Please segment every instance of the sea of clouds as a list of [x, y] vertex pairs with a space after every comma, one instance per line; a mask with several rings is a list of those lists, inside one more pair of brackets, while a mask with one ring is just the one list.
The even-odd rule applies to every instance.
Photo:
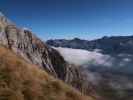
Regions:
[[102, 54], [100, 51], [100, 50], [89, 51], [81, 49], [64, 48], [62, 47], [54, 47], [54, 49], [55, 49], [63, 56], [65, 60], [71, 64], [74, 64], [80, 66], [86, 65], [89, 66], [89, 65], [92, 66], [97, 66], [110, 67], [119, 68], [123, 67], [127, 67], [127, 66], [131, 68], [132, 67], [133, 59], [133, 55], [125, 54], [121, 54], [114, 56], [113, 56], [106, 54]]
[[80, 49], [76, 49], [68, 48], [56, 47], [58, 48], [54, 48], [59, 52], [60, 52], [60, 53], [64, 58], [66, 61], [72, 64], [79, 65], [77, 66], [86, 65], [90, 65], [88, 64], [94, 65], [98, 65], [111, 66], [112, 64], [112, 57], [108, 56], [110, 55], [105, 55], [101, 53], [98, 52], [98, 50], [93, 51], [89, 51]]

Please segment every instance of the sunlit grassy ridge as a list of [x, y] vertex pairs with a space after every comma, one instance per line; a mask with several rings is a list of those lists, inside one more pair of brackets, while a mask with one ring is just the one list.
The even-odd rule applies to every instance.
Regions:
[[55, 79], [47, 74], [46, 72], [40, 69], [33, 65], [29, 64], [20, 57], [18, 57], [13, 53], [9, 50], [4, 47], [0, 46], [0, 100], [93, 100], [92, 98], [84, 96], [72, 88], [63, 83], [62, 81]]

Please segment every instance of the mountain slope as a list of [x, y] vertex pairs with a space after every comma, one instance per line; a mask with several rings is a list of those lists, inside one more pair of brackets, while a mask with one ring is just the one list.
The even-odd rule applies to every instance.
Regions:
[[67, 68], [69, 65], [65, 62], [63, 58], [57, 51], [52, 48], [48, 46], [42, 41], [38, 38], [30, 31], [26, 29], [20, 28], [19, 28], [5, 17], [6, 16], [0, 16], [0, 44], [1, 44], [7, 47], [12, 50], [17, 54], [22, 56], [24, 59], [30, 63], [35, 64], [46, 71], [50, 74], [57, 78], [63, 79], [64, 81], [67, 73]]
[[[44, 70], [56, 78], [63, 80], [63, 81], [79, 90], [83, 93], [90, 94], [85, 91], [88, 90], [88, 86], [86, 89], [85, 79], [86, 80], [79, 67], [70, 64], [64, 60], [64, 59], [57, 50], [54, 49], [47, 45], [36, 36], [30, 31], [29, 30], [17, 27], [15, 24], [10, 21], [3, 15], [1, 16], [0, 17], [0, 44], [3, 45], [8, 48], [15, 53], [20, 56], [28, 62], [28, 63], [38, 65], [34, 67], [39, 67], [39, 68]], [[96, 97], [98, 96], [96, 95], [95, 95]], [[94, 94], [93, 95], [94, 97]]]
[[20, 57], [19, 57], [14, 53], [2, 46], [0, 46], [0, 100], [94, 100], [90, 97], [86, 97], [81, 94], [75, 90], [69, 87], [61, 81], [57, 80], [50, 76], [44, 71], [38, 68], [34, 65], [28, 63], [23, 59]]

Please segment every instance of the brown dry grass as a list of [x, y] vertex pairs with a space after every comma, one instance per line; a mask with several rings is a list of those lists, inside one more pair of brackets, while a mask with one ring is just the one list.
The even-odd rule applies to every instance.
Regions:
[[55, 79], [49, 75], [44, 71], [40, 69], [34, 65], [29, 64], [22, 59], [22, 58], [17, 56], [9, 50], [1, 46], [0, 47], [0, 100], [93, 100], [92, 98], [84, 96], [72, 88], [63, 83], [62, 81]]

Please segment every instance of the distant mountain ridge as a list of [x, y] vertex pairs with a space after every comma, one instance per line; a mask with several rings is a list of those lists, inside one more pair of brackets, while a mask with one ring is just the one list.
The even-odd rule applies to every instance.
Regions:
[[113, 54], [124, 53], [133, 54], [133, 36], [113, 36], [109, 37], [103, 36], [105, 37], [99, 39], [88, 41], [90, 40], [84, 40], [77, 38], [71, 39], [73, 40], [58, 39], [52, 40], [48, 40], [46, 43], [49, 45], [57, 47], [65, 47], [79, 49], [83, 49], [91, 51], [97, 49], [101, 50], [102, 53]]

